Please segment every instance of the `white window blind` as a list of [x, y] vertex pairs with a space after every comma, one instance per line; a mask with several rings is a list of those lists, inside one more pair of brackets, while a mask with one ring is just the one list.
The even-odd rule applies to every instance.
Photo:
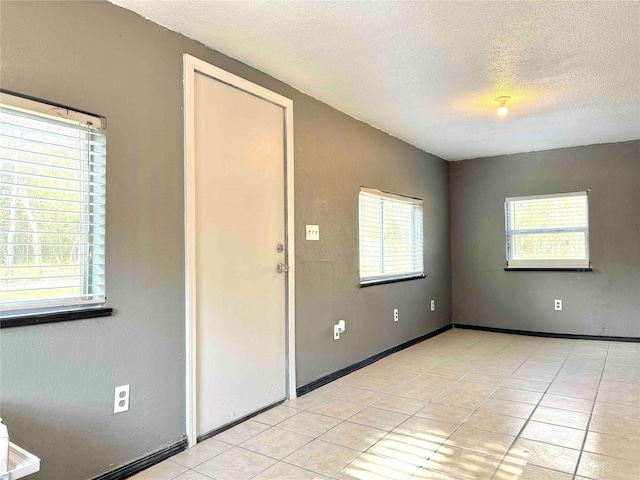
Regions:
[[505, 199], [506, 248], [507, 268], [589, 268], [589, 236], [588, 197], [587, 192], [573, 192], [569, 193], [509, 198]]
[[0, 312], [3, 316], [70, 309], [84, 305], [99, 304], [105, 302], [105, 223], [106, 131], [103, 119], [3, 93], [0, 99]]
[[362, 285], [392, 280], [424, 276], [423, 247], [423, 209], [421, 200], [387, 193], [362, 187], [359, 196], [359, 215], [360, 281]]

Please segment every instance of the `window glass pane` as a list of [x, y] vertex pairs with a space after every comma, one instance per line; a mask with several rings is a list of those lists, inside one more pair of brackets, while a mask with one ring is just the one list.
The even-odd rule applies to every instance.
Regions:
[[563, 232], [561, 233], [519, 234], [513, 235], [513, 252], [512, 259], [522, 260], [529, 259], [581, 259], [585, 258], [585, 232]]
[[384, 273], [391, 274], [407, 273], [413, 271], [413, 264], [412, 260], [413, 250], [412, 205], [398, 202], [384, 201], [383, 216], [384, 216], [383, 223], [385, 227], [384, 234]]
[[360, 273], [361, 283], [373, 283], [384, 280], [418, 276], [423, 275], [423, 249], [422, 204], [420, 200], [408, 198], [367, 189], [363, 189], [360, 193]]
[[361, 278], [378, 275], [382, 272], [383, 264], [382, 260], [383, 250], [383, 236], [381, 216], [382, 208], [382, 199], [360, 194], [360, 272]]
[[0, 311], [4, 314], [27, 312], [31, 309], [100, 303], [104, 302], [105, 178], [106, 137], [104, 130], [85, 124], [58, 119], [2, 104], [0, 108]]
[[587, 224], [586, 196], [571, 196], [569, 197], [557, 197], [546, 199], [524, 200], [513, 202], [511, 206], [512, 214], [512, 230], [538, 229], [548, 229], [557, 228], [562, 229], [579, 227], [586, 228]]
[[588, 220], [588, 198], [585, 191], [560, 195], [538, 196], [505, 199], [505, 216], [507, 247], [507, 267], [550, 267], [585, 268], [589, 267]]

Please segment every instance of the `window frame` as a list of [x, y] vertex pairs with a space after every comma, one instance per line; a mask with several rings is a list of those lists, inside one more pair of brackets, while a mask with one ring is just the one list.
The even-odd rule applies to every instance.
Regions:
[[[506, 258], [505, 271], [592, 271], [590, 259], [589, 232], [590, 228], [589, 207], [589, 189], [583, 191], [579, 191], [512, 197], [505, 197], [504, 202], [505, 228], [505, 250]], [[566, 198], [575, 196], [584, 196], [586, 203], [586, 227], [543, 228], [515, 230], [511, 229], [510, 204], [519, 201], [542, 200], [554, 198]], [[585, 258], [579, 259], [554, 259], [550, 258], [542, 259], [511, 259], [510, 254], [513, 250], [513, 239], [515, 234], [526, 234], [563, 233], [566, 232], [585, 232]]]
[[[3, 309], [0, 304], [0, 328], [75, 320], [107, 316], [112, 315], [113, 309], [106, 306], [106, 291], [105, 286], [101, 284], [102, 288], [96, 299], [89, 301], [78, 299], [74, 301], [69, 301], [70, 297], [52, 299], [51, 304], [29, 305], [26, 301], [24, 306], [11, 306]], [[105, 130], [104, 134], [106, 139], [106, 121], [105, 117], [55, 103], [46, 101], [0, 88], [0, 103], [19, 112], [22, 111], [29, 115], [52, 119], [62, 122], [67, 122], [71, 125], [86, 125], [88, 130], [93, 129]], [[104, 236], [106, 244], [106, 203], [103, 207], [104, 213], [94, 213], [93, 209], [85, 206], [83, 202], [88, 202], [89, 195], [94, 195], [93, 190], [92, 174], [88, 174], [94, 170], [87, 170], [87, 177], [81, 181], [91, 185], [86, 192], [87, 199], [82, 201], [82, 208], [81, 213], [84, 219], [90, 216], [101, 216], [102, 220], [95, 224], [104, 230], [100, 235]], [[82, 283], [87, 286], [95, 285], [94, 280], [87, 280], [97, 274], [93, 271], [95, 267], [93, 251], [89, 260], [82, 260], [82, 275], [87, 277]], [[106, 202], [106, 161], [103, 172], [99, 174], [104, 176], [103, 191], [96, 195], [102, 195]], [[101, 258], [106, 258], [105, 246], [101, 244], [102, 253], [96, 257]], [[95, 225], [91, 221], [91, 228]], [[107, 276], [105, 271], [102, 275]]]
[[[425, 278], [424, 253], [424, 217], [423, 200], [418, 198], [366, 187], [360, 187], [358, 198], [358, 231], [359, 261], [359, 286], [362, 287], [392, 283]], [[413, 271], [409, 273], [383, 274], [364, 276], [362, 274], [362, 230], [363, 226], [362, 222], [361, 199], [362, 194], [378, 197], [382, 201], [387, 200], [401, 202], [419, 206], [419, 210], [421, 218], [420, 227], [421, 227], [420, 238], [422, 244], [420, 250], [421, 267], [420, 271]], [[411, 221], [412, 237], [412, 242], [416, 240], [416, 229], [415, 218], [412, 217]], [[383, 235], [384, 216], [380, 221], [381, 225], [381, 235]], [[381, 264], [384, 264], [384, 258], [380, 258]], [[381, 209], [380, 215], [384, 215]]]

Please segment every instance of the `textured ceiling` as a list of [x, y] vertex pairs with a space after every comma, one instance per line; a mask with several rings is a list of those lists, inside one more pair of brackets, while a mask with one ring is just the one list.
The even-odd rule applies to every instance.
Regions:
[[[640, 1], [566, 2], [395, 1], [271, 2], [248, 2], [168, 0], [114, 0], [113, 2], [269, 74], [346, 113], [440, 157], [451, 160], [635, 139], [640, 138]], [[511, 95], [509, 115], [504, 118], [496, 116], [497, 103], [492, 100], [499, 95]]]

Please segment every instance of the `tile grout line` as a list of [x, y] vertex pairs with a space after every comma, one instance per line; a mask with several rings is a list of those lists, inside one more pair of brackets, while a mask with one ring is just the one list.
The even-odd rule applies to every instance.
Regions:
[[[241, 444], [258, 436], [259, 435], [277, 427], [277, 425], [307, 410], [300, 410], [300, 412], [279, 422], [275, 425], [265, 424], [261, 422], [257, 422], [270, 427], [244, 440], [239, 444], [228, 444], [232, 447], [224, 451], [205, 460], [192, 468], [189, 468], [188, 471], [193, 471], [198, 474], [205, 476], [213, 480], [217, 480], [215, 478], [198, 471], [194, 470], [194, 468], [207, 462], [214, 458], [218, 457], [227, 452], [235, 448], [238, 448], [247, 452], [258, 454], [270, 459], [275, 460], [275, 463], [267, 467], [263, 470], [257, 473], [248, 480], [254, 478], [273, 466], [280, 462], [283, 462], [293, 466], [282, 459], [278, 459], [262, 453], [245, 448]], [[285, 429], [279, 428], [279, 430], [296, 434], [308, 437], [310, 440], [288, 454], [286, 456], [293, 454], [319, 437], [311, 437], [308, 435], [304, 435]], [[221, 440], [217, 440], [227, 444], [229, 442], [224, 442]], [[179, 477], [174, 477], [174, 480]], [[213, 440], [216, 437], [212, 437]], [[299, 468], [297, 465], [293, 465]], [[316, 471], [311, 473], [317, 473]]]
[[[481, 408], [489, 399], [504, 383], [511, 375], [500, 382], [491, 392], [480, 405], [479, 405], [457, 425], [457, 426], [443, 441], [433, 454], [435, 454], [455, 432], [459, 430], [469, 418]], [[472, 373], [482, 365], [479, 365], [459, 379], [450, 387], [441, 393], [445, 393], [448, 389], [462, 381], [466, 377]], [[494, 357], [500, 352], [506, 348], [516, 340], [516, 338], [512, 338], [511, 340], [504, 345], [498, 350], [493, 353], [492, 357]], [[430, 455], [419, 468], [440, 473], [439, 471], [426, 468], [425, 466], [432, 457], [434, 455]], [[482, 339], [473, 344], [474, 345], [481, 343]], [[520, 366], [527, 360], [525, 360], [518, 365]], [[527, 359], [531, 357], [535, 352], [533, 352]], [[451, 476], [455, 478], [459, 478], [452, 475]], [[428, 402], [433, 404], [433, 401]], [[489, 338], [487, 336], [483, 338]], [[439, 397], [435, 397], [436, 400]], [[482, 451], [477, 453], [483, 453]], [[471, 451], [476, 451], [474, 450], [468, 450]], [[513, 372], [517, 371], [517, 367], [515, 371]]]
[[[499, 457], [491, 454], [485, 454], [496, 458], [501, 458], [495, 472], [492, 474], [491, 478], [494, 477], [512, 445], [519, 439], [521, 433], [529, 422], [530, 417], [535, 411], [553, 381], [557, 375], [575, 347], [575, 344], [571, 351], [567, 356], [549, 384], [546, 390], [542, 394], [541, 398], [535, 405], [534, 409], [531, 414], [526, 420], [525, 422], [505, 453]], [[459, 424], [452, 434], [447, 437], [445, 441], [449, 439], [473, 414], [477, 412], [504, 383], [511, 378], [523, 378], [521, 379], [537, 381], [532, 379], [527, 379], [524, 377], [513, 377], [513, 373], [505, 378], [480, 405]], [[550, 340], [547, 339], [538, 346], [526, 359], [522, 360], [518, 366], [514, 371], [514, 374], [520, 368]], [[494, 353], [494, 357], [496, 355], [514, 341], [516, 340], [514, 339], [505, 345], [501, 349]], [[475, 450], [469, 449], [462, 447], [457, 447], [467, 450], [483, 454], [486, 453]], [[525, 403], [523, 402], [518, 402], [511, 400], [515, 403]], [[515, 389], [515, 387], [506, 387]], [[521, 417], [512, 417], [516, 419]], [[495, 434], [500, 432], [491, 432]], [[525, 389], [517, 389], [521, 391]], [[476, 427], [468, 427], [472, 429]], [[462, 381], [464, 377], [459, 380]], [[532, 403], [527, 405], [533, 405]], [[510, 415], [504, 415], [510, 417]], [[485, 431], [479, 428], [477, 429]], [[472, 370], [469, 374], [473, 372]], [[442, 445], [444, 445], [443, 441]]]
[[589, 432], [589, 428], [591, 425], [593, 414], [602, 382], [604, 375], [608, 359], [611, 346], [611, 342], [608, 342], [607, 348], [607, 352], [596, 391], [596, 395], [594, 399], [586, 429], [585, 434], [580, 451], [574, 472], [573, 477], [574, 480], [576, 479], [584, 450]]
[[[465, 374], [461, 377], [457, 379], [453, 379], [446, 377], [440, 377], [437, 375], [440, 378], [455, 380], [451, 385], [447, 387], [435, 397], [426, 402], [426, 404], [424, 408], [433, 402], [434, 399], [443, 394], [451, 388], [460, 382], [468, 375], [477, 369], [479, 365], [473, 369]], [[458, 351], [458, 354], [480, 343], [485, 339], [489, 337], [488, 335], [484, 335], [476, 341], [468, 345], [464, 348]], [[424, 464], [430, 459], [432, 455], [423, 460], [425, 461], [419, 465], [414, 465], [414, 467], [411, 475], [411, 479], [415, 478], [414, 477], [415, 473], [418, 473], [418, 470], [424, 468]], [[392, 430], [387, 432], [376, 444], [388, 437], [391, 433], [403, 423], [412, 418], [415, 417], [415, 413], [411, 415]], [[459, 424], [454, 431], [441, 442], [437, 448], [432, 454], [435, 454], [438, 449], [443, 446], [445, 441], [459, 428], [461, 424]], [[427, 374], [428, 376], [428, 372], [442, 365], [447, 363], [447, 361], [443, 360], [436, 365], [425, 372], [419, 376]], [[504, 348], [515, 340], [513, 339], [505, 345], [499, 350], [492, 355], [495, 355]], [[460, 480], [460, 478], [456, 476], [450, 475], [454, 480]], [[368, 448], [363, 454], [368, 452], [375, 444]], [[377, 456], [376, 454], [372, 453], [369, 455]], [[421, 407], [416, 413], [422, 409]], [[424, 400], [414, 399], [417, 400], [422, 401]], [[425, 418], [423, 417], [416, 417], [418, 418]], [[402, 397], [405, 398], [411, 398], [409, 397]], [[384, 458], [383, 456], [378, 458]], [[472, 412], [469, 416], [474, 413]], [[495, 389], [499, 388], [499, 384], [497, 388]], [[392, 394], [392, 392], [388, 394]], [[468, 418], [468, 416], [464, 419]]]
[[[356, 458], [347, 464], [347, 466], [352, 463], [365, 454], [367, 454], [370, 449], [378, 443], [383, 440], [389, 436], [389, 434], [393, 433], [393, 430], [406, 421], [415, 416], [415, 414], [411, 415], [408, 415], [408, 418], [402, 421], [399, 425], [395, 427], [391, 430], [386, 432], [384, 436], [365, 451], [360, 453]], [[447, 363], [448, 360], [442, 360], [442, 361], [430, 368], [426, 371], [418, 375], [417, 375], [401, 385], [392, 392], [386, 392], [383, 398], [389, 395], [392, 395], [395, 391], [419, 377], [426, 374], [430, 371], [442, 365]], [[471, 343], [459, 351], [460, 352], [466, 350], [479, 343], [483, 341], [483, 339], [489, 337], [486, 335], [484, 335], [476, 341]], [[462, 379], [458, 379], [450, 386], [445, 389], [441, 394], [449, 388], [459, 382]], [[423, 466], [422, 465], [418, 466], [414, 466], [416, 471]], [[372, 453], [369, 453], [369, 454], [377, 457], [378, 456]], [[367, 407], [368, 408], [372, 407], [373, 403]], [[427, 404], [431, 403], [431, 400], [426, 402]], [[405, 398], [412, 399], [409, 397], [402, 397]], [[357, 388], [357, 384], [353, 386]], [[400, 413], [396, 412], [390, 411], [393, 413]], [[364, 372], [363, 375], [367, 375]], [[440, 378], [446, 378], [445, 376]], [[417, 398], [412, 400], [418, 400]], [[376, 428], [375, 426], [370, 428]], [[334, 476], [331, 478], [335, 478], [335, 474]], [[388, 409], [384, 411], [389, 411]], [[378, 458], [383, 458], [382, 456]], [[340, 473], [339, 471], [336, 475]], [[343, 421], [349, 421], [348, 420]], [[357, 425], [363, 425], [359, 424]], [[412, 475], [413, 478], [413, 472]], [[467, 372], [470, 373], [472, 372]], [[454, 380], [456, 379], [451, 379]], [[383, 393], [385, 392], [380, 392]]]
[[[325, 432], [324, 432], [317, 436], [312, 438], [311, 440], [295, 450], [289, 453], [285, 458], [291, 455], [313, 441], [316, 440], [325, 441], [320, 439], [320, 436], [347, 421], [348, 421], [348, 419], [354, 416], [358, 413], [352, 415], [346, 419], [336, 419], [341, 421], [339, 423]], [[412, 377], [405, 382], [400, 385], [396, 390], [407, 384], [413, 380], [414, 380], [425, 373], [422, 373]], [[316, 405], [312, 405], [314, 406], [311, 406], [306, 409], [301, 409], [300, 412], [306, 412], [311, 413], [318, 415], [326, 416], [330, 418], [336, 418], [334, 417], [330, 417], [329, 415], [325, 415], [309, 411], [309, 409]], [[326, 398], [321, 399], [320, 403], [327, 401], [334, 398], [342, 392], [340, 392], [335, 394], [327, 396]], [[363, 451], [365, 452], [359, 452], [358, 456], [357, 456], [347, 464], [347, 465], [355, 461], [367, 452], [368, 451]], [[361, 388], [365, 390], [370, 390], [375, 392], [378, 393], [382, 393], [385, 395], [381, 398], [385, 398], [383, 397], [386, 396], [394, 392], [380, 392], [378, 391], [365, 388]], [[345, 385], [346, 388], [342, 391], [345, 391], [351, 388], [359, 388], [356, 383], [356, 385], [348, 385], [350, 386]], [[446, 360], [443, 360], [433, 367], [428, 370], [427, 371], [427, 372], [446, 362]], [[285, 461], [284, 457], [283, 459], [279, 460], [275, 460], [278, 462], [281, 462], [298, 467], [298, 466]], [[465, 349], [470, 347], [482, 341], [482, 339], [479, 340], [471, 344], [465, 348]], [[325, 442], [328, 443], [345, 448], [349, 448], [350, 447], [345, 447], [342, 445], [336, 444], [332, 442]], [[373, 404], [369, 404], [371, 405], [366, 405], [361, 411], [368, 408], [371, 408]], [[379, 378], [369, 375], [365, 374], [367, 373], [361, 373], [364, 375], [371, 378]], [[271, 428], [275, 428], [278, 424], [274, 425], [270, 425], [270, 428], [265, 431], [269, 430]], [[384, 439], [391, 432], [387, 432], [384, 437], [383, 436], [380, 440]], [[246, 451], [248, 449], [245, 449], [239, 445], [234, 445], [235, 447], [242, 448]], [[253, 438], [263, 432], [260, 432], [260, 433], [253, 436], [246, 440], [245, 441], [249, 440], [249, 439]], [[261, 471], [254, 476], [250, 478], [254, 478], [262, 473]], [[281, 422], [278, 423], [281, 423], [289, 419], [286, 419]], [[273, 458], [266, 455], [268, 459], [269, 458]], [[318, 473], [320, 472], [315, 472], [311, 471], [312, 473]], [[288, 431], [290, 430], [280, 429], [283, 430]], [[378, 362], [374, 362], [372, 365], [376, 363]], [[332, 383], [332, 382], [328, 384], [326, 385], [328, 385]], [[298, 432], [294, 432], [292, 433], [296, 433]], [[255, 452], [253, 453], [257, 453], [259, 452]], [[266, 468], [270, 468], [272, 467], [268, 467]], [[310, 471], [306, 469], [304, 470]], [[362, 425], [365, 426], [366, 428], [366, 425]], [[334, 476], [331, 477], [335, 477], [335, 474]], [[299, 414], [294, 415], [295, 416]], [[411, 416], [408, 417], [411, 418]], [[379, 359], [382, 360], [384, 359]], [[380, 400], [375, 400], [378, 401]], [[360, 425], [362, 424], [357, 424]], [[371, 427], [374, 428], [376, 427]]]
[[[377, 441], [364, 452], [330, 441], [319, 438], [326, 433], [338, 427], [362, 411], [369, 408], [378, 408], [385, 411], [395, 413], [403, 413], [378, 407], [374, 407], [375, 403], [389, 396], [393, 396], [399, 389], [420, 377], [424, 375], [429, 375], [439, 377], [437, 374], [429, 373], [450, 363], [456, 363], [446, 356], [447, 360], [443, 359], [423, 372], [419, 374], [414, 375], [398, 385], [394, 390], [387, 392], [366, 387], [361, 387], [357, 384], [353, 385], [337, 384], [343, 386], [344, 389], [320, 399], [318, 404], [328, 402], [345, 391], [352, 388], [357, 388], [382, 394], [382, 397], [370, 404], [366, 405], [349, 402], [363, 407], [362, 409], [350, 416], [344, 419], [311, 411], [315, 404], [305, 409], [296, 409], [296, 407], [287, 407], [299, 410], [298, 413], [279, 422], [274, 425], [266, 424], [269, 427], [265, 430], [249, 437], [242, 442], [243, 443], [271, 429], [276, 428], [287, 432], [298, 433], [278, 427], [278, 425], [289, 419], [294, 417], [303, 412], [306, 412], [331, 418], [339, 421], [339, 423], [316, 436], [308, 436], [309, 440], [299, 447], [287, 454], [284, 459], [279, 459], [242, 447], [241, 444], [236, 445], [230, 444], [229, 450], [236, 447], [245, 451], [262, 455], [276, 462], [250, 478], [254, 478], [270, 468], [281, 462], [290, 465], [294, 465], [285, 461], [285, 458], [293, 454], [308, 445], [315, 440], [320, 440], [330, 444], [357, 451], [358, 455], [346, 464], [349, 465], [367, 453], [379, 457], [374, 453], [369, 453], [369, 450], [379, 442], [387, 438], [399, 425], [388, 431]], [[421, 410], [427, 406], [434, 403], [437, 398], [458, 385], [475, 372], [484, 365], [496, 360], [500, 353], [514, 344], [516, 338], [512, 339], [494, 351], [487, 350], [469, 354], [469, 350], [487, 340], [491, 339], [491, 335], [484, 335], [476, 341], [470, 343], [457, 351], [455, 354], [461, 354], [464, 352], [469, 355], [466, 359], [471, 364], [478, 362], [474, 368], [466, 373], [461, 377], [457, 379], [453, 379], [449, 377], [441, 377], [439, 378], [454, 380], [452, 384], [447, 387], [435, 397], [428, 400], [413, 399], [410, 397], [401, 397], [410, 400], [414, 400], [426, 403], [426, 405], [417, 410], [415, 413], [407, 415], [407, 418], [400, 423], [400, 425], [411, 418], [423, 418], [430, 421], [429, 417], [417, 417], [416, 414]], [[435, 471], [424, 467], [437, 451], [444, 446], [446, 441], [450, 439], [462, 426], [465, 426], [465, 422], [481, 408], [495, 394], [497, 390], [503, 387], [505, 382], [512, 378], [521, 378], [526, 379], [526, 377], [513, 377], [513, 375], [546, 345], [552, 340], [547, 339], [536, 347], [528, 356], [519, 362], [517, 367], [510, 372], [509, 376], [503, 378], [490, 392], [482, 402], [459, 422], [456, 427], [438, 446], [419, 466], [415, 465], [412, 475], [415, 475], [419, 469], [424, 468], [430, 471]], [[552, 385], [578, 347], [579, 343], [575, 342], [573, 346], [566, 356], [553, 377], [542, 394], [539, 401], [535, 405], [532, 411], [504, 454], [499, 457], [489, 454], [486, 455], [495, 458], [499, 458], [498, 465], [492, 474], [490, 478], [495, 478], [501, 465], [503, 465], [511, 447], [520, 439], [523, 432], [532, 419], [531, 418], [541, 405], [544, 398], [548, 393]], [[596, 399], [594, 398], [584, 437], [574, 472], [573, 477], [575, 480], [585, 445], [589, 427], [591, 423], [595, 406]], [[198, 466], [226, 452], [222, 452], [215, 455], [193, 467], [186, 467], [176, 462], [172, 462], [187, 469], [186, 471], [173, 477], [174, 479], [185, 473], [192, 471], [208, 478], [213, 478], [194, 470]], [[611, 342], [608, 342], [604, 365], [600, 373], [600, 378], [596, 392], [596, 397], [604, 377], [604, 372], [610, 352]], [[363, 373], [364, 376], [370, 379], [376, 379], [385, 380], [386, 376], [379, 376]], [[319, 473], [297, 465], [293, 466], [315, 474]], [[485, 454], [485, 453], [478, 450], [470, 449], [463, 447], [457, 447], [465, 450]], [[405, 360], [418, 364], [420, 363], [409, 359]], [[453, 478], [459, 478], [452, 474], [446, 473]], [[362, 426], [369, 428], [378, 428], [367, 425]], [[448, 421], [433, 419], [434, 420], [449, 423]], [[347, 466], [345, 466], [335, 475], [337, 475]], [[565, 395], [571, 398], [575, 398], [570, 395]], [[399, 364], [397, 368], [403, 368]], [[456, 405], [444, 405], [442, 406], [454, 406]], [[485, 374], [491, 376], [490, 372]], [[551, 468], [550, 470], [558, 471]], [[547, 444], [547, 442], [539, 442]], [[332, 382], [326, 385], [331, 385]]]
[[[436, 450], [417, 468], [421, 469], [442, 473], [438, 471], [429, 469], [424, 466], [441, 447], [445, 446], [445, 442], [457, 431], [463, 426], [465, 422], [485, 404], [489, 399], [511, 376], [511, 375], [503, 380], [492, 390], [490, 394], [486, 396], [485, 400], [468, 414], [444, 440], [440, 444]], [[477, 365], [476, 367], [458, 379], [442, 393], [440, 395], [444, 394], [448, 390], [457, 384], [463, 381], [469, 375], [482, 365]], [[506, 348], [517, 339], [513, 338], [492, 354], [489, 358], [494, 357], [499, 353]], [[482, 342], [484, 338], [489, 338], [489, 336], [484, 336], [479, 340], [468, 346], [467, 349]], [[540, 347], [540, 346], [534, 351], [528, 357], [519, 364], [518, 368], [528, 360]], [[475, 450], [468, 449], [461, 447], [457, 447], [470, 451], [485, 454], [484, 452], [479, 452]], [[430, 400], [427, 405], [434, 402], [433, 400], [437, 399], [439, 395]], [[460, 478], [453, 475], [446, 473], [455, 478]], [[496, 458], [498, 457], [488, 454], [490, 456]], [[442, 423], [450, 423], [444, 421]], [[513, 371], [517, 371], [517, 368]], [[498, 465], [499, 468], [500, 463]]]
[[[520, 435], [524, 430], [530, 419], [533, 414], [544, 396], [546, 392], [546, 389], [539, 401], [536, 403], [534, 408], [517, 434], [503, 455], [500, 456], [499, 462], [495, 470], [492, 474], [490, 478], [493, 479], [498, 471], [508, 453], [510, 449], [517, 441], [520, 437]], [[520, 368], [550, 340], [545, 340], [524, 360], [520, 364], [516, 369], [514, 373]], [[501, 383], [501, 385], [509, 379], [513, 377], [513, 373]], [[553, 378], [547, 388], [547, 390], [553, 381]], [[555, 377], [562, 367], [562, 365], [554, 377], [555, 380]], [[566, 357], [562, 364], [563, 366], [566, 361]], [[514, 378], [520, 378], [519, 376]]]
[[[545, 390], [529, 416], [528, 417], [508, 449], [502, 456], [499, 464], [496, 470], [490, 478], [494, 480], [497, 472], [504, 462], [511, 448], [515, 445], [530, 422], [532, 417], [538, 409], [544, 397], [571, 355], [575, 349], [577, 343], [575, 343], [570, 351], [567, 355], [562, 364]], [[544, 345], [551, 340], [547, 340], [540, 345], [538, 349], [528, 357], [528, 359]]]
[[[410, 378], [406, 381], [401, 384], [394, 390], [390, 392], [379, 392], [379, 391], [366, 388], [358, 387], [358, 385], [347, 386], [343, 391], [347, 390], [350, 388], [361, 388], [365, 390], [369, 390], [384, 394], [383, 398], [387, 396], [392, 395], [395, 391], [419, 377], [426, 374], [431, 371], [444, 364], [448, 363], [448, 360], [443, 360], [423, 373], [414, 376]], [[440, 443], [439, 448], [445, 445], [446, 440], [447, 440], [463, 425], [465, 421], [479, 409], [495, 392], [509, 377], [507, 377], [496, 386], [482, 403], [468, 415], [457, 426], [450, 435], [446, 437], [442, 443]], [[463, 381], [469, 375], [482, 365], [477, 365], [476, 367], [458, 379], [452, 384], [443, 391], [438, 396], [445, 393], [453, 387]], [[277, 459], [263, 454], [258, 452], [254, 452], [241, 446], [241, 444], [235, 445], [232, 444], [232, 447], [228, 450], [230, 450], [234, 447], [236, 447], [246, 451], [259, 454], [272, 459], [276, 461], [276, 463], [281, 462], [293, 465], [283, 459]], [[310, 437], [309, 436], [310, 440], [296, 449], [286, 455], [288, 456], [291, 455], [302, 448], [315, 440], [320, 440], [320, 438], [325, 432], [324, 432], [319, 435], [314, 437]], [[484, 340], [490, 336], [485, 335], [479, 339], [475, 342], [471, 343], [461, 350], [460, 352], [467, 350], [480, 343]], [[494, 357], [497, 355], [515, 341], [515, 339], [512, 339], [498, 350], [493, 353], [489, 358]], [[278, 424], [283, 422], [288, 419], [286, 419], [274, 425], [269, 425], [269, 428], [257, 434], [250, 437], [243, 442], [245, 442], [273, 428], [277, 428]], [[518, 368], [520, 368], [530, 357], [536, 353], [545, 342], [544, 342], [533, 352], [524, 360], [519, 364]], [[318, 415], [326, 416], [330, 418], [336, 418], [331, 416], [309, 411], [314, 406], [312, 406], [300, 411], [300, 413], [304, 411]], [[328, 401], [334, 398], [342, 392], [335, 393], [337, 394], [330, 395], [325, 398], [321, 399], [320, 403]], [[352, 415], [346, 419], [336, 419], [341, 421], [338, 424], [326, 431], [329, 431], [345, 422], [350, 418], [356, 415], [356, 414]], [[364, 452], [360, 452], [358, 456], [352, 460], [349, 464], [356, 460], [366, 453], [371, 447]], [[393, 432], [393, 428], [392, 430], [387, 432], [377, 443], [382, 440], [388, 437]], [[370, 378], [380, 378], [375, 376], [367, 374], [363, 372], [363, 376], [364, 375]], [[375, 403], [366, 405], [361, 411], [367, 408], [372, 408]], [[415, 414], [409, 415], [407, 419], [401, 423], [415, 416]], [[334, 445], [345, 447], [341, 445], [330, 442], [325, 442]], [[421, 466], [416, 466], [416, 469], [424, 467], [424, 462]], [[264, 470], [252, 477], [250, 478], [254, 478], [262, 473]], [[432, 399], [427, 402], [427, 405], [433, 402], [434, 399]], [[189, 468], [188, 471], [196, 471]], [[279, 430], [290, 431], [285, 429], [281, 429]], [[272, 467], [270, 466], [265, 469], [265, 470]], [[214, 458], [219, 455], [214, 455], [216, 456], [210, 458]], [[441, 378], [447, 378], [446, 376]], [[421, 416], [416, 418], [422, 418]], [[220, 455], [225, 452], [221, 452]], [[428, 461], [428, 457], [425, 461]], [[318, 473], [317, 471], [312, 473]], [[517, 371], [517, 367], [515, 371], [513, 372]], [[295, 416], [299, 414], [293, 415]]]
[[[387, 431], [384, 436], [365, 451], [360, 453], [356, 458], [347, 464], [347, 466], [352, 463], [365, 454], [375, 445], [389, 436], [389, 434], [393, 433], [393, 430], [406, 421], [410, 419], [416, 415], [414, 413], [413, 415], [409, 415], [407, 419], [403, 420], [400, 424], [395, 427], [391, 431]], [[391, 395], [394, 392], [403, 386], [423, 375], [428, 374], [428, 372], [442, 365], [447, 363], [447, 360], [443, 360], [432, 367], [425, 372], [420, 374], [416, 376], [404, 383], [399, 387], [395, 390], [386, 394], [385, 396]], [[482, 342], [483, 339], [488, 337], [487, 335], [483, 335], [479, 340], [468, 345], [464, 348], [458, 351], [458, 353], [462, 351], [466, 350], [479, 343]], [[451, 386], [446, 388], [441, 394], [443, 393], [454, 385], [458, 383], [462, 379], [457, 379]], [[422, 467], [422, 463], [420, 466], [415, 466], [414, 471], [416, 471]], [[432, 402], [432, 400], [428, 400], [427, 405]], [[459, 480], [459, 478], [451, 477], [455, 480]], [[377, 457], [377, 455], [371, 453], [369, 454]], [[413, 478], [414, 474], [412, 471], [411, 478]], [[366, 407], [368, 408], [372, 406], [373, 404]], [[335, 475], [331, 478], [336, 478]], [[462, 377], [466, 376], [469, 372]], [[402, 397], [405, 398], [411, 398], [409, 397]], [[442, 378], [447, 378], [445, 377], [439, 377]], [[378, 458], [383, 458], [382, 456]], [[339, 471], [336, 475], [340, 473]], [[429, 459], [427, 458], [425, 461]], [[417, 400], [419, 399], [414, 399]], [[389, 410], [384, 410], [387, 411]], [[394, 412], [397, 413], [399, 412]], [[362, 424], [357, 424], [360, 425]], [[371, 427], [374, 428], [376, 427]]]

